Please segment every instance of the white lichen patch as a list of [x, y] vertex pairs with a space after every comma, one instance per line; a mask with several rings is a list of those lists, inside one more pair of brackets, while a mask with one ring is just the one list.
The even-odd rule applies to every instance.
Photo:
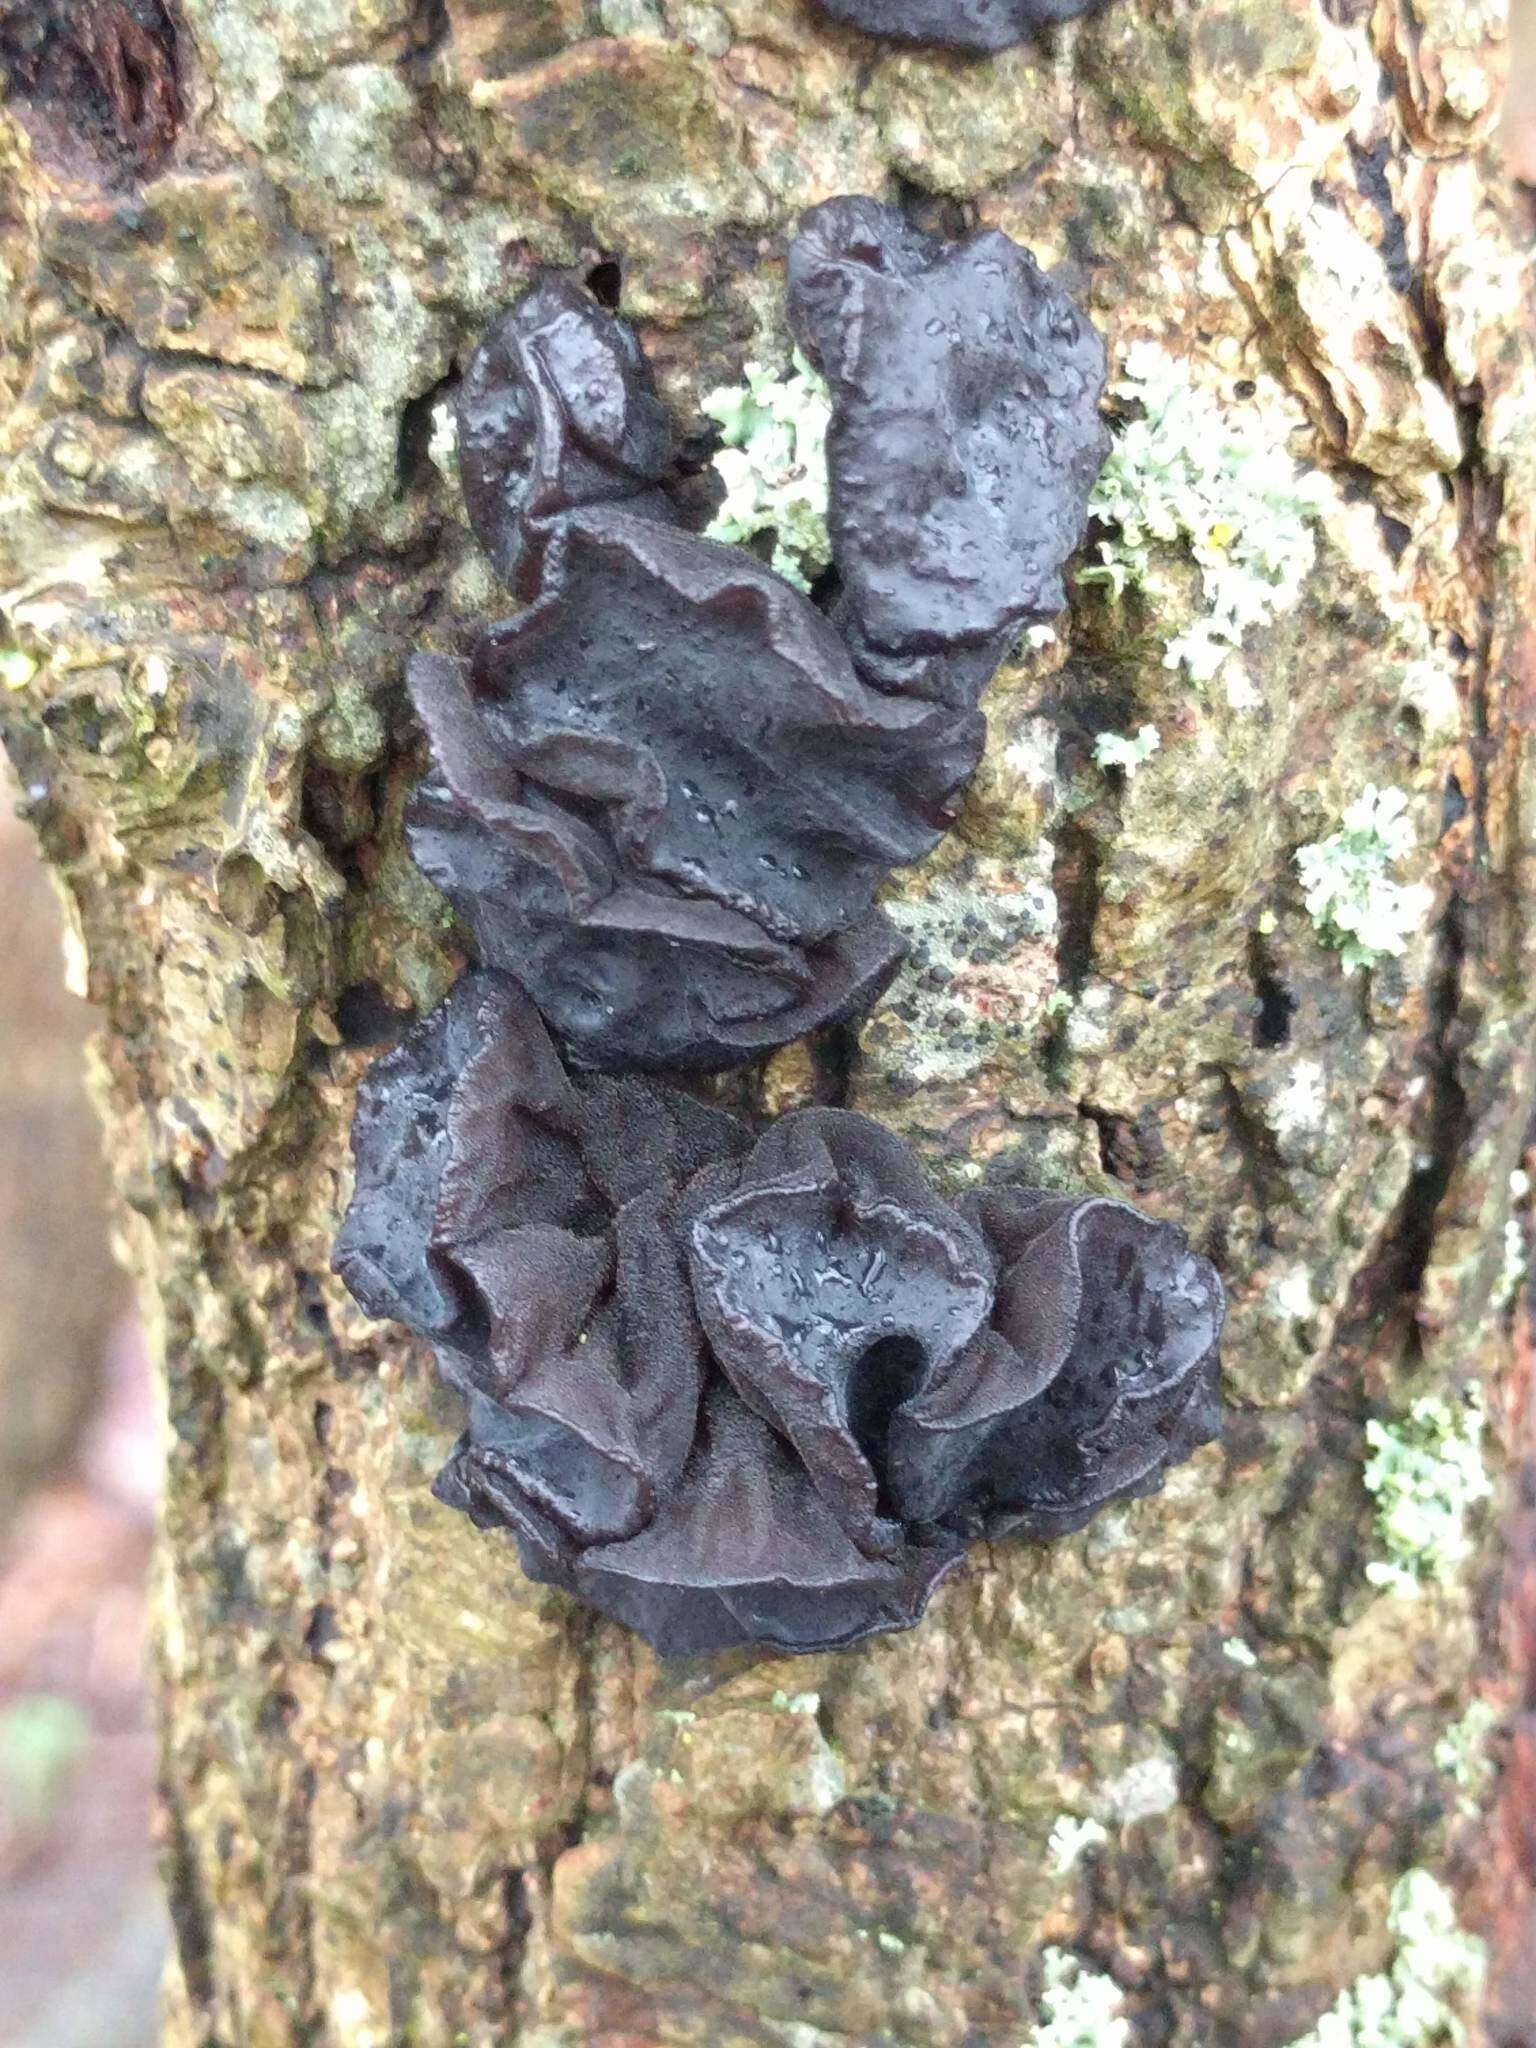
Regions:
[[1062, 1036], [1065, 1049], [1074, 1056], [1089, 1056], [1103, 1051], [1109, 1046], [1117, 996], [1117, 990], [1105, 981], [1095, 981], [1067, 996], [1059, 1011], [1063, 1017]]
[[1402, 955], [1410, 936], [1423, 925], [1433, 902], [1433, 892], [1426, 884], [1406, 884], [1394, 879], [1392, 868], [1414, 850], [1414, 832], [1406, 813], [1408, 800], [1403, 791], [1369, 784], [1344, 812], [1340, 829], [1323, 840], [1303, 846], [1294, 856], [1304, 889], [1305, 907], [1321, 937], [1340, 952], [1346, 972], [1372, 967], [1383, 957]]
[[26, 687], [37, 672], [39, 664], [30, 655], [18, 648], [11, 647], [0, 650], [0, 686], [18, 691]]
[[1002, 760], [1009, 770], [1034, 786], [1049, 790], [1054, 780], [1057, 733], [1053, 722], [1044, 718], [1033, 718], [1022, 722], [1017, 733], [1003, 750]]
[[1427, 1582], [1449, 1583], [1471, 1557], [1473, 1547], [1468, 1525], [1472, 1508], [1492, 1495], [1492, 1484], [1483, 1460], [1482, 1439], [1486, 1420], [1480, 1390], [1474, 1385], [1458, 1404], [1434, 1394], [1418, 1398], [1403, 1419], [1390, 1425], [1373, 1419], [1366, 1424], [1366, 1438], [1373, 1451], [1364, 1468], [1364, 1484], [1376, 1499], [1378, 1535], [1388, 1555], [1365, 1566], [1371, 1583], [1410, 1594]]
[[821, 1703], [819, 1693], [813, 1691], [790, 1695], [777, 1688], [769, 1701], [773, 1710], [814, 1718], [818, 1715]]
[[1267, 1290], [1266, 1300], [1276, 1315], [1285, 1321], [1304, 1322], [1316, 1315], [1319, 1305], [1312, 1284], [1311, 1272], [1304, 1266], [1295, 1266], [1279, 1276]]
[[1024, 2048], [1127, 2048], [1131, 2038], [1129, 2024], [1122, 2014], [1123, 1995], [1113, 1979], [1089, 1968], [1068, 1951], [1049, 1946], [1043, 1952], [1044, 1981], [1040, 2001], [1042, 2018], [1027, 2038]]
[[429, 416], [430, 425], [427, 452], [433, 466], [450, 486], [457, 487], [459, 483], [458, 455], [459, 443], [456, 409], [451, 399], [443, 398], [433, 402]]
[[1161, 739], [1157, 726], [1144, 722], [1134, 734], [1119, 734], [1108, 730], [1096, 736], [1093, 749], [1094, 762], [1102, 769], [1119, 768], [1130, 778], [1160, 749]]
[[[1506, 1309], [1514, 1303], [1528, 1277], [1530, 1268], [1524, 1225], [1518, 1212], [1507, 1217], [1503, 1231], [1503, 1251], [1499, 1276], [1495, 1286], [1495, 1302], [1499, 1308]], [[1509, 1190], [1517, 1212], [1528, 1202], [1531, 1190], [1530, 1176], [1522, 1169], [1516, 1169], [1509, 1174]]]
[[1477, 2002], [1486, 1969], [1486, 1945], [1460, 1928], [1451, 1896], [1429, 1872], [1414, 1868], [1397, 1881], [1391, 1896], [1388, 1921], [1398, 1947], [1388, 1972], [1358, 1978], [1308, 2033], [1290, 2044], [1290, 2048], [1439, 2048], [1442, 2043], [1454, 2048], [1468, 2039], [1467, 2021]]
[[1158, 1753], [1142, 1759], [1103, 1784], [1099, 1797], [1103, 1808], [1122, 1826], [1129, 1826], [1172, 1810], [1179, 1798], [1177, 1771], [1172, 1757], [1166, 1753]]
[[1321, 1062], [1301, 1057], [1293, 1063], [1266, 1106], [1266, 1121], [1281, 1139], [1317, 1132], [1325, 1123], [1328, 1106], [1327, 1077]]
[[1108, 1839], [1107, 1829], [1096, 1819], [1061, 1814], [1053, 1824], [1047, 1842], [1047, 1856], [1052, 1871], [1058, 1875], [1067, 1875], [1089, 1849], [1104, 1844]]
[[1490, 1701], [1474, 1699], [1459, 1720], [1449, 1726], [1435, 1744], [1432, 1754], [1435, 1766], [1454, 1781], [1462, 1795], [1458, 1803], [1461, 1811], [1468, 1816], [1476, 1815], [1495, 1773], [1488, 1740], [1500, 1719], [1499, 1711]]
[[1129, 351], [1115, 391], [1142, 409], [1119, 430], [1089, 502], [1090, 513], [1112, 531], [1099, 545], [1100, 563], [1081, 572], [1082, 581], [1102, 581], [1116, 598], [1128, 587], [1148, 584], [1156, 548], [1186, 547], [1199, 569], [1205, 609], [1165, 642], [1164, 661], [1202, 685], [1216, 679], [1251, 629], [1295, 606], [1316, 556], [1313, 526], [1319, 511], [1319, 493], [1277, 442], [1241, 433], [1218, 400], [1189, 381], [1186, 368], [1145, 343]]
[[715, 389], [702, 400], [704, 411], [720, 425], [724, 444], [712, 460], [725, 488], [725, 499], [705, 531], [708, 538], [741, 544], [764, 532], [773, 536], [773, 569], [803, 590], [829, 564], [832, 555], [826, 524], [828, 489], [825, 446], [831, 401], [824, 381], [796, 350], [787, 377], [757, 363], [746, 364], [743, 387]]

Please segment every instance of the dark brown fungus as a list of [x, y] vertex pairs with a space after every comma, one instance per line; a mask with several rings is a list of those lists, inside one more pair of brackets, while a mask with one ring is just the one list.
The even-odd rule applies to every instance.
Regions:
[[712, 1198], [692, 1222], [690, 1260], [695, 1296], [716, 1359], [746, 1404], [769, 1419], [794, 1447], [855, 1540], [879, 1550], [894, 1506], [885, 1483], [886, 1444], [895, 1416], [928, 1379], [947, 1375], [984, 1325], [992, 1294], [992, 1263], [978, 1236], [932, 1191], [903, 1141], [860, 1115], [830, 1110], [791, 1113], [766, 1132], [743, 1163], [703, 1177]]
[[813, 945], [793, 947], [774, 942], [743, 918], [706, 901], [614, 890], [581, 916], [572, 916], [560, 884], [541, 863], [524, 858], [499, 833], [480, 825], [436, 783], [422, 786], [413, 805], [411, 840], [419, 864], [441, 886], [470, 928], [483, 964], [518, 975], [575, 1066], [653, 1070], [703, 1068], [745, 1060], [831, 1021], [868, 1008], [888, 982], [901, 957], [898, 938], [884, 915], [872, 911], [860, 924]]
[[1041, 1537], [1077, 1527], [1104, 1502], [1155, 1489], [1167, 1466], [1213, 1436], [1221, 1286], [1176, 1229], [1112, 1202], [1002, 1189], [954, 1206], [937, 1196], [901, 1142], [865, 1118], [839, 1110], [790, 1113], [753, 1143], [743, 1124], [672, 1090], [639, 1080], [567, 1079], [533, 1008], [508, 978], [473, 974], [368, 1075], [356, 1134], [357, 1192], [338, 1245], [338, 1266], [367, 1308], [403, 1320], [435, 1343], [445, 1380], [466, 1400], [467, 1427], [436, 1486], [441, 1499], [514, 1536], [529, 1575], [577, 1594], [671, 1653], [758, 1642], [793, 1651], [831, 1648], [916, 1621], [932, 1588], [974, 1537], [1021, 1527]]
[[1044, 1539], [1082, 1527], [1101, 1506], [1158, 1490], [1168, 1469], [1220, 1433], [1217, 1348], [1226, 1306], [1221, 1281], [1209, 1261], [1191, 1252], [1182, 1231], [1115, 1200], [1006, 1188], [961, 1198], [958, 1207], [989, 1247], [997, 1284], [986, 1333], [950, 1373], [930, 1380], [893, 1420], [889, 1450], [892, 1491], [904, 1514], [994, 1536], [1015, 1530]]
[[993, 52], [1028, 39], [1042, 29], [1089, 13], [1102, 0], [819, 0], [826, 12], [838, 21], [876, 35], [905, 42], [980, 52]]
[[831, 385], [834, 406], [827, 442], [830, 489], [829, 529], [843, 593], [837, 620], [861, 672], [880, 686], [969, 702], [1025, 623], [1059, 612], [1065, 602], [1060, 570], [1083, 534], [1088, 496], [1109, 447], [1099, 410], [1106, 372], [1105, 347], [1091, 324], [1023, 249], [994, 229], [949, 244], [923, 233], [892, 208], [864, 198], [839, 198], [815, 207], [805, 217], [789, 253], [789, 314], [798, 341]]
[[872, 894], [891, 866], [921, 857], [945, 831], [984, 738], [980, 714], [885, 698], [859, 681], [834, 631], [789, 585], [745, 555], [612, 508], [570, 516], [549, 549], [543, 596], [483, 638], [471, 662], [417, 656], [410, 668], [411, 693], [431, 739], [438, 777], [414, 808], [412, 840], [418, 859], [462, 911], [485, 963], [520, 975], [573, 1061], [600, 1068], [725, 1065], [869, 1002], [897, 960], [897, 943]]
[[1106, 1502], [1157, 1489], [1167, 1468], [1217, 1433], [1215, 1367], [1224, 1296], [1213, 1267], [1190, 1251], [1181, 1231], [1114, 1201], [1006, 1188], [950, 1206], [935, 1194], [902, 1142], [865, 1118], [844, 1111], [801, 1111], [782, 1118], [740, 1163], [700, 1176], [699, 1187], [730, 1186], [693, 1219], [690, 1252], [695, 1299], [716, 1360], [746, 1401], [792, 1442], [855, 1539], [878, 1547], [886, 1520], [973, 1536], [1022, 1528], [1039, 1537], [1076, 1529]]
[[632, 330], [606, 312], [591, 294], [564, 277], [542, 280], [489, 330], [471, 358], [460, 388], [457, 406], [460, 474], [471, 524], [504, 581], [526, 598], [538, 591], [544, 548], [561, 517], [582, 506], [619, 502], [667, 521], [673, 517], [662, 488], [673, 467], [675, 438]]
[[683, 1091], [617, 1071], [704, 1068], [743, 1060], [875, 1000], [900, 950], [873, 896], [888, 870], [927, 853], [948, 827], [983, 740], [978, 695], [1020, 625], [1053, 609], [1103, 444], [1096, 416], [1103, 350], [1081, 317], [1001, 235], [939, 245], [871, 201], [836, 201], [810, 214], [792, 253], [792, 318], [834, 388], [830, 516], [843, 592], [832, 620], [750, 555], [681, 530], [668, 495], [671, 435], [634, 338], [589, 296], [563, 281], [540, 285], [492, 331], [467, 371], [460, 407], [462, 471], [475, 530], [526, 605], [463, 657], [417, 655], [408, 675], [434, 763], [411, 808], [411, 845], [468, 924], [482, 964], [365, 1079], [354, 1128], [356, 1187], [336, 1263], [361, 1304], [428, 1337], [467, 1423], [435, 1490], [482, 1525], [512, 1532], [529, 1575], [578, 1595], [672, 1653], [755, 1643], [802, 1652], [910, 1625], [970, 1540], [1016, 1528], [1044, 1537], [1077, 1527], [1104, 1502], [1145, 1492], [1214, 1430], [1220, 1282], [1175, 1229], [1113, 1202], [1005, 1189], [946, 1203], [897, 1137], [835, 1109], [790, 1113], [760, 1135]]

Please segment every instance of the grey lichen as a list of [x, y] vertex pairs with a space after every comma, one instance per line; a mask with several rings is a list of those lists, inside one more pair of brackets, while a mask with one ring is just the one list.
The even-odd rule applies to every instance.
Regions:
[[1377, 1530], [1387, 1556], [1367, 1563], [1366, 1574], [1374, 1585], [1414, 1594], [1426, 1583], [1450, 1583], [1472, 1556], [1474, 1547], [1468, 1524], [1473, 1508], [1492, 1494], [1492, 1484], [1484, 1462], [1482, 1442], [1486, 1419], [1480, 1389], [1473, 1385], [1458, 1404], [1436, 1394], [1418, 1398], [1401, 1421], [1389, 1424], [1373, 1419], [1366, 1423], [1366, 1437], [1373, 1451], [1362, 1476], [1377, 1505]]
[[1414, 835], [1404, 791], [1369, 784], [1344, 812], [1340, 829], [1323, 840], [1303, 846], [1294, 857], [1305, 891], [1305, 906], [1322, 938], [1340, 952], [1346, 972], [1373, 967], [1383, 958], [1401, 956], [1411, 935], [1423, 925], [1434, 900], [1428, 885], [1400, 883], [1391, 873], [1395, 865], [1414, 850]]
[[1498, 1709], [1489, 1701], [1475, 1698], [1457, 1721], [1450, 1725], [1436, 1743], [1432, 1755], [1436, 1768], [1447, 1774], [1460, 1790], [1459, 1811], [1470, 1817], [1478, 1812], [1496, 1769], [1490, 1751], [1490, 1739], [1501, 1718]]
[[1123, 1996], [1115, 1980], [1086, 1966], [1078, 1957], [1055, 1946], [1043, 1950], [1044, 1981], [1040, 2001], [1042, 2018], [1029, 2035], [1023, 2048], [1128, 2048], [1131, 2027], [1122, 2012]]
[[1171, 1811], [1178, 1804], [1179, 1792], [1178, 1774], [1175, 1758], [1164, 1748], [1160, 1747], [1104, 1783], [1098, 1794], [1100, 1805], [1124, 1828]]
[[1056, 1875], [1066, 1875], [1073, 1870], [1088, 1850], [1104, 1844], [1108, 1839], [1108, 1832], [1099, 1820], [1063, 1813], [1053, 1823], [1047, 1843], [1047, 1853], [1051, 1868]]
[[1295, 606], [1315, 559], [1316, 491], [1279, 445], [1240, 434], [1215, 399], [1190, 382], [1186, 367], [1148, 344], [1130, 350], [1114, 392], [1139, 411], [1120, 428], [1089, 502], [1090, 514], [1110, 530], [1098, 546], [1099, 563], [1080, 571], [1080, 581], [1104, 583], [1113, 597], [1148, 582], [1157, 548], [1184, 547], [1199, 568], [1205, 609], [1165, 640], [1164, 665], [1183, 670], [1199, 685], [1216, 679], [1249, 631]]
[[1506, 1220], [1503, 1233], [1503, 1254], [1498, 1278], [1495, 1285], [1494, 1299], [1501, 1309], [1508, 1309], [1516, 1300], [1529, 1277], [1530, 1263], [1526, 1240], [1526, 1230], [1520, 1212], [1529, 1202], [1531, 1191], [1530, 1175], [1518, 1167], [1509, 1174], [1509, 1189], [1514, 1211]]
[[726, 495], [705, 534], [723, 542], [744, 543], [765, 532], [773, 537], [772, 567], [802, 590], [828, 566], [832, 555], [826, 522], [828, 485], [825, 444], [831, 401], [825, 382], [796, 349], [788, 376], [755, 362], [745, 365], [743, 386], [718, 388], [703, 398], [703, 408], [721, 427], [723, 444], [712, 460]]
[[1111, 731], [1100, 732], [1095, 738], [1093, 756], [1096, 765], [1103, 769], [1118, 768], [1130, 779], [1160, 749], [1161, 739], [1157, 726], [1144, 722], [1133, 734], [1121, 734]]
[[1467, 2017], [1475, 2004], [1486, 1971], [1486, 1945], [1460, 1928], [1451, 1896], [1429, 1872], [1414, 1868], [1403, 1875], [1392, 1890], [1388, 1923], [1398, 1944], [1388, 1972], [1360, 1977], [1310, 2031], [1290, 2044], [1290, 2048], [1435, 2048], [1436, 2043], [1458, 2048], [1468, 2038]]

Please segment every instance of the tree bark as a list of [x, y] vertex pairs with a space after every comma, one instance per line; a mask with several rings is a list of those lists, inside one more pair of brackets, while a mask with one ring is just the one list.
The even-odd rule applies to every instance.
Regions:
[[[173, 2048], [908, 2044], [1012, 2048], [1038, 2023], [1041, 1949], [1063, 1946], [1115, 1981], [1138, 2042], [1279, 2048], [1392, 1951], [1387, 1894], [1410, 1865], [1455, 1885], [1469, 1926], [1510, 1935], [1522, 1841], [1488, 1834], [1432, 1752], [1478, 1689], [1497, 1699], [1498, 1514], [1485, 1512], [1477, 1567], [1412, 1594], [1379, 1587], [1364, 1422], [1480, 1380], [1509, 1459], [1524, 1446], [1526, 1384], [1501, 1271], [1531, 1094], [1536, 385], [1527, 290], [1530, 236], [1492, 167], [1502, 23], [1492, 0], [1114, 0], [1092, 20], [980, 62], [834, 32], [808, 0], [291, 0], [111, 0], [79, 12], [59, 2], [1, 13], [4, 262], [6, 739], [108, 1017], [106, 1114], [117, 1188], [164, 1361], [172, 1447], [158, 1590]], [[633, 1637], [524, 1582], [512, 1553], [428, 1496], [457, 1422], [421, 1350], [360, 1314], [329, 1274], [353, 1089], [376, 1041], [440, 996], [461, 963], [451, 923], [403, 850], [401, 808], [421, 761], [401, 682], [409, 647], [456, 647], [499, 600], [467, 532], [437, 409], [476, 335], [540, 265], [612, 265], [672, 407], [697, 432], [703, 392], [784, 351], [781, 254], [799, 208], [843, 190], [899, 197], [928, 226], [1000, 225], [1059, 271], [1125, 357], [1149, 344], [1260, 445], [1287, 445], [1321, 486], [1320, 551], [1300, 602], [1245, 639], [1235, 689], [1165, 667], [1163, 644], [1202, 604], [1188, 555], [1161, 550], [1142, 594], [1081, 587], [1055, 644], [1025, 652], [989, 693], [990, 749], [957, 832], [897, 893], [921, 947], [851, 1060], [845, 1098], [903, 1130], [946, 1186], [986, 1173], [1115, 1189], [1187, 1225], [1227, 1278], [1229, 1431], [1150, 1498], [1048, 1548], [1007, 1542], [973, 1558], [912, 1634], [813, 1659], [659, 1665]], [[1369, 782], [1405, 790], [1435, 908], [1400, 960], [1351, 978], [1303, 908], [1293, 861]], [[1094, 767], [1092, 736], [1152, 722], [1162, 748], [1133, 778]], [[1066, 1871], [1046, 1844], [1064, 1815], [1107, 1837]], [[762, 1077], [775, 1108], [811, 1085], [791, 1052]]]

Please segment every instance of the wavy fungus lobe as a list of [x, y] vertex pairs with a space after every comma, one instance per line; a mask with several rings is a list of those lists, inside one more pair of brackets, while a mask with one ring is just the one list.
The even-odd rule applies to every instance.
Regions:
[[746, 1058], [873, 1000], [900, 956], [894, 932], [872, 899], [889, 868], [928, 852], [946, 830], [983, 741], [981, 715], [881, 696], [859, 680], [835, 631], [788, 584], [740, 550], [708, 543], [617, 508], [569, 516], [550, 545], [542, 597], [483, 637], [470, 661], [418, 655], [409, 668], [411, 693], [431, 741], [436, 774], [414, 809], [411, 840], [419, 862], [462, 911], [484, 963], [519, 975], [573, 1063], [598, 1068], [714, 1066]]
[[911, 226], [896, 210], [862, 198], [838, 198], [805, 215], [789, 256], [789, 316], [800, 346], [831, 384], [834, 403], [827, 443], [830, 490], [829, 530], [843, 589], [836, 620], [862, 673], [881, 686], [969, 702], [1024, 626], [1062, 610], [1062, 565], [1083, 536], [1087, 498], [1110, 445], [1098, 411], [1106, 369], [1104, 346], [1091, 324], [1025, 251], [996, 229], [946, 243]]

